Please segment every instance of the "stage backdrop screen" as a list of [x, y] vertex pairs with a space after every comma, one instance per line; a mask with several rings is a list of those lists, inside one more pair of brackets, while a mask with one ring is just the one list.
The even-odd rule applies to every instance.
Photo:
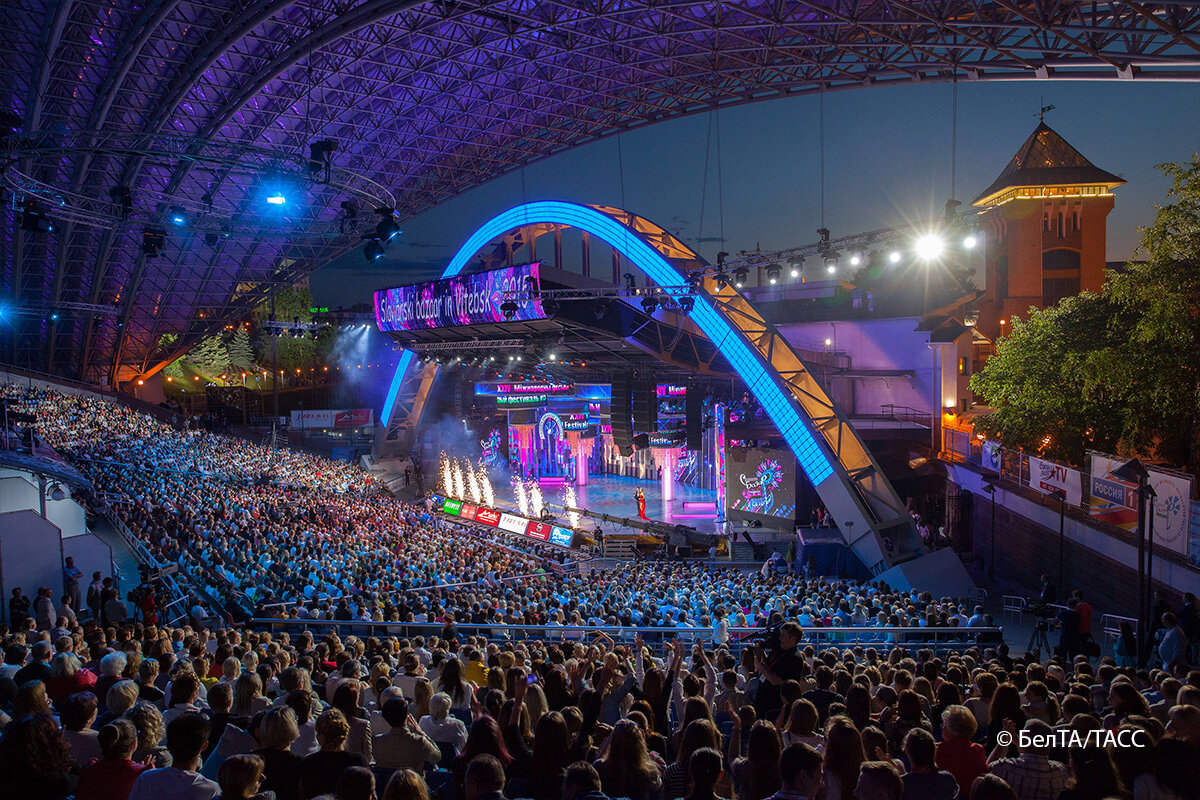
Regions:
[[796, 459], [790, 451], [773, 449], [730, 447], [726, 455], [727, 485], [727, 514], [732, 518], [736, 516], [765, 521], [795, 520], [796, 515]]
[[509, 319], [501, 309], [506, 292], [527, 291], [531, 285], [540, 286], [539, 262], [423, 283], [402, 286], [374, 292], [374, 300], [377, 323], [380, 331], [404, 331], [444, 328], [464, 325], [547, 319], [540, 299], [516, 299], [517, 310]]

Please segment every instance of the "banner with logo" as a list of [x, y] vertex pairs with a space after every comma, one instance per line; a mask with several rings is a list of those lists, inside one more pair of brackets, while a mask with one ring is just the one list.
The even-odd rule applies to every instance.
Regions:
[[1150, 484], [1156, 495], [1151, 504], [1153, 516], [1153, 540], [1155, 545], [1176, 553], [1186, 558], [1188, 554], [1188, 533], [1191, 501], [1192, 481], [1191, 476], [1148, 468]]
[[981, 451], [981, 465], [983, 469], [1000, 472], [1001, 459], [1000, 442], [985, 440], [982, 445]]
[[1114, 477], [1113, 472], [1125, 463], [1125, 460], [1117, 459], [1096, 453], [1091, 453], [1091, 473], [1089, 515], [1100, 521], [1131, 532], [1136, 529], [1138, 504], [1137, 495], [1137, 485]]
[[297, 429], [325, 429], [332, 428], [339, 429], [361, 427], [372, 425], [373, 415], [372, 409], [347, 409], [329, 410], [311, 409], [291, 412], [291, 427]]
[[1049, 461], [1040, 459], [1030, 456], [1028, 460], [1030, 473], [1030, 487], [1048, 495], [1057, 490], [1062, 490], [1065, 494], [1067, 503], [1073, 505], [1080, 505], [1082, 501], [1081, 475], [1078, 470]]

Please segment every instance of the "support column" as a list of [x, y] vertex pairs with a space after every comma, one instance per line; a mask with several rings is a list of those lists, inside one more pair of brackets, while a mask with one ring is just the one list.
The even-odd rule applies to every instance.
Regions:
[[678, 448], [673, 447], [656, 450], [656, 456], [662, 468], [661, 485], [661, 494], [663, 502], [669, 502], [675, 500], [675, 484], [674, 473], [678, 463]]
[[581, 250], [581, 258], [582, 274], [586, 277], [590, 277], [591, 272], [590, 265], [590, 235], [588, 231], [584, 230], [581, 234], [582, 245]]
[[586, 486], [588, 482], [588, 452], [590, 448], [588, 443], [592, 441], [583, 438], [580, 431], [569, 431], [567, 435], [575, 465], [576, 486]]
[[714, 409], [714, 452], [713, 461], [717, 484], [716, 517], [717, 522], [724, 522], [726, 517], [726, 474], [724, 449], [725, 445], [725, 408], [723, 404], [715, 404]]

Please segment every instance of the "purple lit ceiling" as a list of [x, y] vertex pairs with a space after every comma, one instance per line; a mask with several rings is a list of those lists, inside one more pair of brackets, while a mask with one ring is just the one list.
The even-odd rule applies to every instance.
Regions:
[[[317, 138], [337, 141], [336, 164], [378, 180], [395, 195], [398, 215], [408, 217], [518, 166], [624, 129], [722, 106], [824, 90], [924, 81], [1047, 78], [1196, 80], [1200, 75], [1200, 6], [1185, 3], [878, 0], [698, 2], [525, 0], [461, 2], [231, 0], [6, 0], [0, 10], [0, 86], [25, 130], [98, 129], [197, 136], [302, 153]], [[0, 360], [93, 381], [127, 380], [154, 368], [205, 333], [237, 319], [275, 287], [304, 277], [349, 244], [235, 237], [212, 248], [193, 236], [173, 236], [163, 257], [142, 257], [140, 228], [101, 229], [62, 224], [51, 234], [25, 234], [14, 223], [11, 197], [6, 197], [0, 258], [5, 263], [0, 298], [28, 310], [78, 307], [56, 321], [29, 314], [0, 331]], [[110, 187], [125, 181], [139, 194], [162, 187], [199, 197], [206, 188], [198, 178], [167, 165], [116, 158], [64, 159], [47, 177], [77, 186]], [[338, 198], [328, 191], [317, 196], [309, 221], [337, 218]], [[223, 183], [219, 201], [232, 208], [247, 201], [240, 187]]]

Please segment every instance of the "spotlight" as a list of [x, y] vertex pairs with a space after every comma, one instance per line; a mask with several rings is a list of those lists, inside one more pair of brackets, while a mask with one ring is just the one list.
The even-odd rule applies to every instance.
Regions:
[[384, 256], [384, 249], [379, 240], [371, 239], [365, 245], [363, 251], [365, 259], [369, 262], [377, 261]]
[[593, 304], [593, 313], [597, 321], [603, 320], [607, 315], [610, 303], [607, 301]]
[[739, 267], [734, 272], [734, 283], [737, 288], [743, 288], [748, 277], [748, 270], [744, 267]]
[[840, 252], [831, 249], [822, 253], [822, 258], [825, 264], [828, 274], [832, 274], [836, 273], [840, 259]]
[[793, 262], [790, 274], [793, 279], [797, 279], [801, 277], [805, 261], [801, 256], [798, 260]]
[[859, 266], [861, 263], [861, 257], [857, 252], [851, 255], [849, 262], [853, 266]]
[[153, 258], [161, 255], [165, 248], [165, 232], [159, 228], [145, 228], [142, 233], [142, 249], [143, 255], [147, 258]]
[[890, 262], [894, 264], [899, 262], [901, 258], [901, 253], [898, 251], [893, 251], [889, 253], [888, 258]]
[[394, 209], [387, 207], [380, 207], [374, 211], [381, 217], [376, 227], [376, 238], [384, 242], [389, 241], [400, 233], [398, 225], [395, 219]]
[[175, 206], [170, 209], [169, 214], [170, 220], [177, 226], [183, 226], [187, 224], [188, 220], [186, 213], [181, 207]]
[[643, 310], [648, 316], [652, 316], [658, 308], [659, 303], [657, 299], [653, 297], [647, 297], [642, 299], [641, 304]]
[[518, 310], [518, 305], [514, 302], [510, 300], [501, 304], [500, 309], [506, 320], [512, 320], [515, 316]]
[[343, 200], [340, 205], [343, 213], [339, 221], [339, 227], [340, 233], [347, 234], [347, 228], [353, 228], [357, 222], [359, 210], [357, 201], [351, 199], [349, 200]]
[[118, 206], [120, 214], [122, 220], [128, 219], [133, 209], [133, 202], [132, 193], [129, 187], [124, 185], [119, 185], [109, 189], [109, 196], [113, 203]]
[[914, 247], [916, 254], [920, 259], [928, 261], [937, 259], [942, 255], [945, 249], [945, 241], [938, 233], [928, 233], [919, 237], [916, 241]]
[[266, 202], [271, 205], [282, 205], [286, 204], [286, 197], [280, 192], [277, 191], [270, 194], [266, 197]]
[[550, 361], [556, 361], [557, 357], [555, 353], [550, 353], [548, 357]]
[[781, 272], [780, 268], [776, 263], [767, 267], [766, 272], [769, 284], [774, 285], [777, 283]]
[[552, 297], [548, 297], [542, 301], [542, 308], [548, 318], [554, 317], [559, 311], [559, 303]]
[[211, 247], [215, 247], [219, 242], [220, 238], [217, 233], [213, 232], [206, 233], [204, 238], [207, 245]]
[[308, 163], [308, 168], [310, 175], [315, 176], [324, 169], [325, 172], [325, 180], [329, 181], [329, 171], [331, 167], [331, 155], [336, 149], [336, 143], [330, 139], [324, 139], [310, 143], [310, 153]]
[[636, 289], [636, 280], [635, 276], [631, 273], [624, 273], [623, 277], [625, 281], [626, 287], [628, 290], [632, 291]]
[[695, 302], [694, 298], [690, 296], [683, 296], [678, 299], [680, 310], [685, 314], [689, 314], [693, 310]]
[[23, 231], [33, 233], [53, 232], [53, 223], [46, 214], [45, 208], [31, 197], [26, 196], [21, 204], [20, 224]]
[[976, 235], [967, 235], [963, 241], [963, 247], [966, 249], [972, 249], [977, 246], [978, 241]]
[[715, 276], [716, 284], [717, 282], [718, 291], [722, 291], [729, 286], [729, 280], [727, 275], [724, 271], [720, 271]]
[[54, 312], [50, 314], [50, 320], [56, 322], [59, 318], [59, 314], [56, 312]]

